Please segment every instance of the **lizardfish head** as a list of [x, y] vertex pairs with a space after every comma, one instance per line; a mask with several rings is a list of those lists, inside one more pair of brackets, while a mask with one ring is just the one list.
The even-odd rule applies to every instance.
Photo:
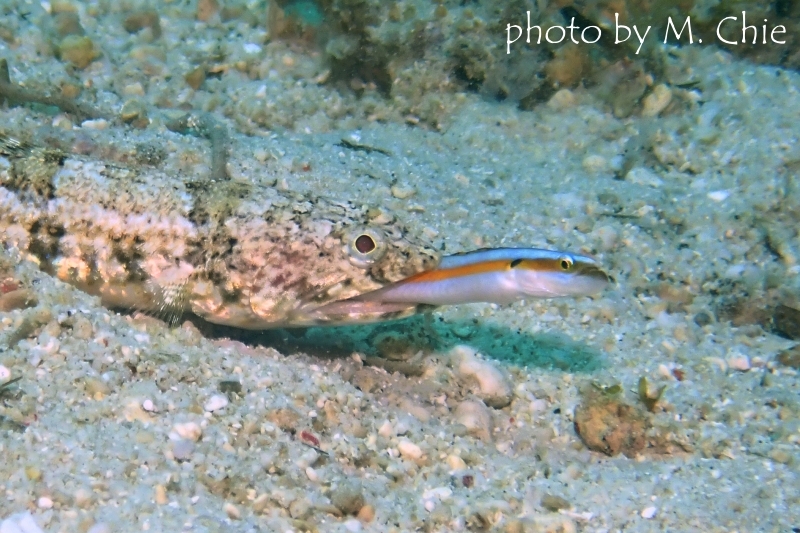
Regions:
[[355, 203], [278, 191], [269, 189], [256, 201], [242, 201], [236, 212], [219, 227], [222, 237], [206, 246], [213, 251], [215, 242], [222, 242], [225, 246], [222, 251], [204, 262], [201, 272], [193, 274], [187, 292], [191, 312], [213, 323], [253, 330], [276, 328], [363, 323], [404, 317], [416, 312], [416, 305], [377, 307], [350, 312], [323, 312], [319, 310], [333, 303], [375, 291], [421, 272], [437, 268], [440, 256], [423, 234], [398, 221], [390, 214]]

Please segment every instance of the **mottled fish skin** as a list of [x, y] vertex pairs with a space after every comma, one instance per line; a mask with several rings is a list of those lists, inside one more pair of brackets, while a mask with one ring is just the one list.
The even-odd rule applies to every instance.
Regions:
[[238, 181], [195, 180], [171, 176], [150, 168], [128, 168], [24, 144], [0, 134], [0, 239], [59, 279], [100, 297], [105, 306], [161, 312], [174, 318], [189, 311], [210, 322], [246, 329], [259, 329], [386, 320], [415, 314], [421, 305], [396, 306], [359, 317], [328, 316], [313, 311], [326, 304], [374, 290], [437, 265], [440, 258], [430, 245], [391, 217], [370, 220], [366, 206], [276, 190], [268, 186]]

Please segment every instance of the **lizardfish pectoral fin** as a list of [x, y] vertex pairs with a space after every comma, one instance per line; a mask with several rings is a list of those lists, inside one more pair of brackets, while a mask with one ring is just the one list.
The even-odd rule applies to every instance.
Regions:
[[362, 299], [358, 297], [330, 303], [309, 311], [308, 315], [320, 325], [328, 323], [368, 323], [405, 318], [431, 309], [434, 307], [425, 304], [396, 302], [383, 302], [378, 300]]

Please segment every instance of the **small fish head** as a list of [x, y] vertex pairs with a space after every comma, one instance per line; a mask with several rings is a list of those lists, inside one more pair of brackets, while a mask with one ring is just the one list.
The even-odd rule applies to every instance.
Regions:
[[597, 260], [587, 255], [564, 253], [556, 257], [530, 261], [522, 261], [517, 267], [517, 280], [526, 295], [543, 298], [554, 297], [573, 297], [593, 295], [603, 290], [610, 281], [608, 274], [601, 268]]

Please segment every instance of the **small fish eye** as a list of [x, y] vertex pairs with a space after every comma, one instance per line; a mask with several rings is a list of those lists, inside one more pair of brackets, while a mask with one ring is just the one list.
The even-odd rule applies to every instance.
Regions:
[[377, 245], [373, 237], [367, 234], [361, 234], [354, 240], [353, 245], [355, 249], [359, 252], [363, 254], [368, 254], [376, 249]]
[[571, 258], [567, 257], [562, 257], [560, 260], [560, 266], [563, 271], [568, 271], [572, 268], [573, 264], [573, 262]]

